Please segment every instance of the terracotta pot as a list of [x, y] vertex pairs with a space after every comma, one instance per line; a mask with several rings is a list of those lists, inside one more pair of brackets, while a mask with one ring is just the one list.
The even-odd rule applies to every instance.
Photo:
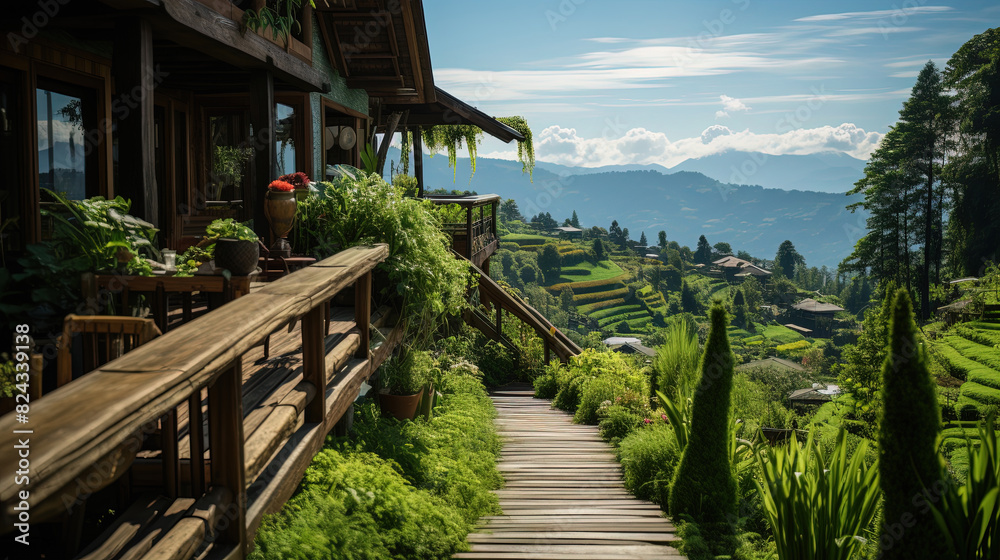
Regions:
[[378, 399], [381, 410], [400, 420], [413, 419], [423, 394], [423, 388], [421, 391], [413, 395], [393, 395], [386, 393], [378, 393]]
[[232, 239], [219, 239], [215, 246], [215, 262], [218, 267], [228, 269], [233, 276], [246, 276], [256, 269], [259, 257], [259, 247], [257, 241], [244, 241]]
[[270, 249], [271, 256], [290, 256], [290, 246], [285, 238], [291, 230], [294, 224], [297, 204], [295, 191], [277, 191], [269, 189], [266, 193], [264, 203], [264, 212], [269, 224], [272, 233], [276, 240]]

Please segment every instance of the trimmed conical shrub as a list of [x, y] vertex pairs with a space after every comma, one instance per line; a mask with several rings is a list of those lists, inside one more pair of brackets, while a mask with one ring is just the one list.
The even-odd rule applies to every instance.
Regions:
[[918, 345], [910, 298], [906, 290], [901, 289], [896, 292], [892, 310], [888, 354], [883, 365], [881, 391], [883, 410], [879, 432], [880, 476], [884, 499], [883, 526], [879, 546], [884, 560], [946, 557], [945, 540], [925, 502], [947, 479], [936, 450], [936, 441], [941, 425], [935, 387], [927, 368], [925, 350]]
[[731, 442], [730, 403], [734, 363], [727, 332], [728, 320], [726, 311], [721, 302], [716, 301], [711, 310], [711, 328], [700, 365], [701, 374], [693, 401], [689, 439], [670, 489], [669, 510], [674, 517], [688, 513], [698, 522], [711, 523], [725, 522], [735, 513], [736, 499], [736, 484], [730, 463], [729, 451]]

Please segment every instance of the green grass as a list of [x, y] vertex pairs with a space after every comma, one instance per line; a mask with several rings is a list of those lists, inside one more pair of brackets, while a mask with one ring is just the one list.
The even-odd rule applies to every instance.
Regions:
[[643, 308], [638, 305], [633, 304], [629, 305], [623, 305], [602, 309], [592, 312], [589, 316], [594, 319], [602, 319], [613, 316], [638, 311], [643, 311]]
[[934, 344], [932, 348], [937, 359], [950, 374], [958, 378], [976, 382], [985, 385], [1000, 387], [1000, 372], [965, 356], [958, 350], [945, 342], [939, 342]]
[[964, 324], [973, 328], [985, 330], [1000, 331], [1000, 323], [981, 321], [976, 321], [967, 323]]
[[765, 337], [781, 344], [786, 344], [802, 340], [804, 340], [804, 336], [782, 325], [769, 325], [763, 328], [762, 333]]
[[605, 291], [581, 294], [574, 295], [573, 299], [576, 304], [584, 304], [593, 303], [598, 301], [609, 300], [619, 298], [624, 298], [628, 293], [628, 289], [624, 288], [619, 288]]
[[534, 245], [543, 244], [548, 241], [555, 239], [553, 238], [540, 235], [526, 234], [509, 234], [501, 238], [501, 242], [512, 242], [521, 245]]
[[978, 405], [1000, 405], [1000, 389], [986, 386], [972, 381], [968, 381], [961, 386], [960, 392], [961, 396], [974, 401]]
[[958, 336], [948, 336], [943, 338], [946, 343], [961, 353], [965, 357], [973, 360], [996, 370], [1000, 370], [1000, 352], [991, 346], [987, 346], [973, 342]]
[[579, 275], [575, 272], [560, 278], [559, 282], [576, 282], [602, 280], [612, 279], [624, 275], [624, 271], [616, 264], [609, 260], [604, 260], [597, 265], [587, 262], [568, 267], [563, 267], [564, 275], [566, 270], [581, 271], [585, 271], [586, 275]]
[[577, 306], [577, 309], [579, 313], [588, 314], [603, 309], [623, 305], [625, 304], [624, 298], [616, 298], [616, 299], [601, 301], [595, 303]]
[[622, 321], [633, 321], [638, 319], [649, 318], [648, 313], [644, 310], [639, 311], [634, 311], [623, 314], [618, 314], [604, 318], [606, 319], [599, 320], [599, 326], [602, 328], [610, 324], [616, 324]]

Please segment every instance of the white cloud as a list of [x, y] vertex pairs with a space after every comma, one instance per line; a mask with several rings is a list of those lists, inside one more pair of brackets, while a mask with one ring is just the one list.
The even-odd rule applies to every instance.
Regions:
[[890, 77], [897, 78], [916, 78], [920, 72], [915, 70], [914, 71], [898, 72], [889, 74]]
[[744, 112], [749, 111], [750, 107], [746, 105], [740, 100], [724, 94], [719, 96], [723, 107], [721, 110], [717, 111], [715, 115], [717, 119], [730, 116], [730, 112], [735, 112], [740, 111]]
[[[76, 145], [82, 145], [84, 129], [81, 126], [72, 124], [70, 122], [58, 120], [52, 120], [53, 141], [65, 143], [70, 141], [71, 135]], [[39, 150], [48, 149], [48, 121], [39, 120], [37, 123], [37, 137]]]
[[823, 14], [799, 18], [793, 21], [802, 22], [815, 22], [838, 21], [852, 19], [872, 19], [891, 18], [895, 20], [904, 19], [911, 15], [930, 13], [938, 13], [950, 11], [954, 8], [947, 6], [913, 6], [886, 10], [882, 10], [863, 12], [848, 12], [829, 14]]
[[[757, 133], [746, 130], [735, 132], [726, 127], [717, 125], [707, 128], [700, 136], [670, 141], [665, 134], [641, 128], [631, 129], [619, 138], [588, 138], [579, 135], [576, 129], [550, 126], [536, 135], [536, 156], [539, 160], [566, 165], [588, 167], [634, 163], [641, 164], [657, 163], [671, 168], [685, 159], [702, 157], [730, 150], [762, 152], [770, 155], [793, 154], [802, 155], [828, 151], [838, 151], [866, 160], [884, 136], [877, 132], [866, 131], [851, 123], [844, 123], [838, 126], [825, 126], [808, 129], [798, 129], [780, 133]], [[503, 157], [509, 160], [514, 153], [505, 151], [483, 155], [487, 157]]]
[[873, 34], [878, 34], [885, 35], [893, 33], [913, 32], [922, 31], [926, 28], [918, 27], [907, 27], [897, 26], [882, 25], [875, 27], [869, 27], [847, 28], [831, 31], [827, 36], [836, 37], [843, 37], [864, 35]]

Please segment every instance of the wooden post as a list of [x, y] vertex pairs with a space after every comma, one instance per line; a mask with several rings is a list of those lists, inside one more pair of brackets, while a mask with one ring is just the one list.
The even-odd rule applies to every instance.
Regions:
[[203, 415], [201, 403], [201, 390], [197, 390], [188, 400], [189, 412], [189, 434], [191, 481], [191, 496], [198, 497], [206, 493], [204, 458], [205, 446], [203, 424]]
[[170, 498], [178, 498], [178, 465], [179, 461], [178, 446], [178, 430], [176, 409], [173, 409], [162, 418], [161, 441], [161, 459], [165, 494]]
[[496, 200], [492, 204], [492, 221], [490, 229], [490, 237], [491, 241], [497, 238], [497, 231], [498, 209], [499, 204]]
[[471, 205], [466, 207], [467, 218], [466, 225], [466, 258], [471, 261], [472, 260], [473, 234], [473, 208]]
[[389, 115], [386, 125], [382, 142], [377, 151], [377, 168], [376, 173], [380, 176], [383, 174], [386, 158], [388, 154], [388, 150], [399, 123], [402, 116], [402, 112], [394, 112]]
[[304, 412], [305, 423], [324, 423], [326, 415], [326, 405], [325, 400], [326, 390], [325, 339], [325, 324], [322, 311], [322, 306], [318, 306], [303, 316], [301, 330], [302, 335], [303, 369], [303, 379], [314, 384], [317, 393], [307, 405]]
[[422, 159], [422, 144], [421, 129], [419, 126], [414, 128], [413, 133], [413, 147], [414, 169], [415, 176], [417, 180], [418, 192], [418, 197], [423, 199], [424, 193], [423, 162]]
[[368, 359], [370, 346], [371, 291], [372, 275], [370, 271], [357, 280], [355, 284], [355, 322], [360, 332], [360, 342], [356, 357], [360, 359]]
[[227, 511], [223, 516], [228, 522], [209, 529], [218, 532], [217, 537], [220, 541], [239, 544], [240, 558], [247, 556], [248, 548], [246, 529], [246, 511], [244, 439], [242, 402], [242, 358], [237, 357], [230, 368], [224, 370], [208, 389], [209, 414], [209, 439], [211, 447], [211, 470], [212, 486], [228, 488], [233, 496], [232, 511]]
[[157, 189], [155, 173], [154, 99], [153, 92], [156, 85], [154, 67], [152, 29], [148, 21], [135, 17], [123, 17], [117, 21], [114, 36], [113, 76], [116, 90], [114, 97], [128, 100], [127, 109], [118, 123], [119, 176], [121, 180], [117, 182], [115, 194], [131, 200], [134, 214], [156, 225], [161, 223], [157, 201]]
[[264, 213], [263, 198], [267, 185], [273, 180], [276, 168], [275, 131], [276, 122], [273, 75], [267, 71], [256, 71], [251, 74], [249, 97], [250, 107], [250, 122], [253, 132], [252, 145], [254, 152], [254, 164], [251, 171], [249, 184], [245, 185], [244, 202], [254, 220], [253, 229], [263, 239], [269, 239], [267, 245], [270, 246], [270, 236], [268, 224]]

